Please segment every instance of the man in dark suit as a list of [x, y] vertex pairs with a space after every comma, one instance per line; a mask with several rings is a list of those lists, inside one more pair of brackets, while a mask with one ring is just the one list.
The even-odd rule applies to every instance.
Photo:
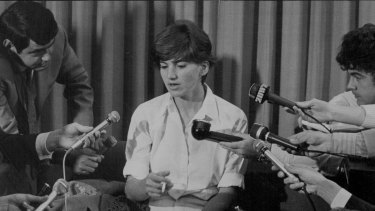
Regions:
[[[70, 114], [69, 121], [75, 122], [85, 125], [92, 125], [93, 121], [92, 107], [93, 103], [93, 91], [89, 83], [89, 76], [69, 44], [67, 35], [63, 28], [57, 24], [51, 11], [38, 3], [30, 1], [21, 1], [13, 4], [0, 15], [0, 130], [6, 133], [18, 134], [40, 133], [40, 119], [47, 97], [50, 93], [55, 82], [65, 85], [64, 95], [68, 103], [68, 110]], [[0, 174], [10, 174], [14, 175], [9, 182], [2, 181], [0, 186], [15, 187], [9, 192], [0, 191], [0, 195], [15, 192], [35, 192], [35, 184], [30, 190], [29, 186], [17, 185], [17, 175], [20, 180], [25, 180], [26, 176], [20, 169], [16, 169], [10, 164], [2, 162], [0, 154]], [[75, 159], [81, 163], [73, 163], [79, 166], [87, 165], [87, 161], [98, 160], [101, 155], [87, 155], [77, 154], [83, 159]], [[36, 176], [30, 175], [30, 180], [24, 182], [29, 183]]]
[[72, 121], [85, 125], [92, 125], [93, 113], [92, 115], [93, 92], [89, 82], [88, 74], [75, 54], [68, 42], [68, 37], [62, 26], [57, 24], [51, 11], [39, 4], [40, 3], [31, 2], [17, 2], [13, 4], [2, 13], [0, 17], [0, 99], [0, 128], [7, 133], [21, 133], [26, 134], [39, 129], [39, 118], [47, 97], [50, 93], [55, 82], [65, 85], [64, 96], [68, 99], [69, 110], [72, 114]]

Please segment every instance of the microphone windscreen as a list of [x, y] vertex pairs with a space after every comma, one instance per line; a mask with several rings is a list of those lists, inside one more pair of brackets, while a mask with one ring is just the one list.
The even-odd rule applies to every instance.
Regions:
[[210, 134], [210, 123], [207, 122], [203, 120], [193, 120], [193, 123], [191, 131], [193, 137], [198, 140], [206, 139]]
[[112, 111], [112, 112], [108, 114], [108, 120], [113, 123], [115, 122], [119, 122], [120, 118], [120, 116], [118, 112], [116, 111]]
[[249, 90], [249, 94], [248, 94], [250, 98], [251, 98], [256, 102], [261, 104], [264, 103], [265, 100], [267, 100], [268, 96], [267, 97], [268, 93], [269, 86], [268, 86], [264, 84], [259, 84], [253, 83]]
[[259, 84], [253, 83], [250, 88], [249, 90], [249, 94], [248, 94], [250, 98], [255, 99], [259, 90], [260, 86]]

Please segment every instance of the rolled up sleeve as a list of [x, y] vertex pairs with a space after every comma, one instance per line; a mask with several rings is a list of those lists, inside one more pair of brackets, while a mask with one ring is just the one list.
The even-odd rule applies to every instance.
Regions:
[[133, 115], [128, 132], [128, 136], [126, 148], [126, 157], [127, 161], [123, 170], [123, 174], [126, 178], [126, 176], [130, 175], [137, 179], [142, 179], [146, 177], [149, 173], [150, 169], [149, 165], [150, 161], [150, 152], [151, 148], [152, 140], [149, 134], [149, 126], [147, 121], [143, 118], [143, 114], [136, 110]]

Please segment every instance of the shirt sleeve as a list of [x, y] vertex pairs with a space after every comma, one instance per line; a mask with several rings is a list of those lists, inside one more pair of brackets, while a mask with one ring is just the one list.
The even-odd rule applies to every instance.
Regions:
[[49, 134], [49, 132], [47, 133], [42, 133], [37, 136], [35, 145], [37, 154], [38, 154], [39, 160], [48, 159], [52, 159], [52, 152], [49, 152], [46, 146], [46, 142]]
[[332, 209], [334, 208], [341, 207], [345, 207], [347, 203], [352, 195], [352, 194], [345, 190], [346, 189], [341, 188], [340, 190], [334, 198], [331, 204], [330, 205]]
[[[361, 132], [357, 133], [333, 133], [332, 136], [332, 145], [331, 152], [340, 153], [363, 156], [363, 157], [367, 157], [368, 155], [367, 149], [366, 142], [373, 141], [368, 135], [364, 135], [365, 130]], [[371, 143], [371, 146], [372, 144], [375, 148], [375, 145]]]
[[365, 113], [365, 118], [361, 126], [362, 126], [366, 128], [375, 128], [375, 106], [374, 104], [371, 104], [367, 105], [362, 105], [361, 107], [364, 109]]
[[[219, 182], [218, 186], [219, 188], [224, 187], [236, 186], [239, 187], [244, 188], [244, 174], [246, 173], [247, 165], [247, 160], [232, 152], [229, 152], [229, 158], [225, 166], [225, 171], [222, 177]], [[247, 130], [247, 119], [245, 115], [243, 113], [243, 117], [237, 120], [233, 128], [232, 129], [233, 132], [238, 132], [245, 133]]]
[[123, 170], [123, 174], [126, 178], [126, 176], [130, 175], [137, 179], [144, 179], [149, 173], [150, 169], [149, 165], [150, 161], [150, 153], [152, 141], [149, 131], [149, 122], [146, 120], [145, 115], [139, 106], [134, 113], [132, 117], [128, 132], [128, 135], [126, 147], [126, 153], [125, 151], [127, 161]]

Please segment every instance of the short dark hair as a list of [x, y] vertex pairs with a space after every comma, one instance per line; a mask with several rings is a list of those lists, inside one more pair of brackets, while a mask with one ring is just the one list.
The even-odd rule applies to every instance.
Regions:
[[336, 60], [339, 64], [342, 70], [354, 70], [363, 71], [367, 73], [371, 73], [374, 77], [375, 73], [375, 25], [368, 23], [361, 27], [351, 31], [344, 35], [340, 50], [336, 58]]
[[[214, 65], [215, 59], [212, 54], [212, 45], [210, 40], [207, 34], [200, 28], [194, 23], [188, 20], [177, 20], [172, 24], [166, 27], [164, 30], [157, 34], [153, 46], [153, 60], [160, 69], [160, 61], [165, 61], [173, 59], [185, 61], [189, 62], [200, 63], [205, 61], [209, 62], [210, 67]], [[202, 77], [202, 82], [205, 82], [206, 75]]]
[[30, 40], [31, 39], [39, 45], [46, 45], [57, 35], [58, 27], [53, 15], [52, 12], [40, 4], [36, 2], [28, 1], [20, 1], [14, 3], [3, 12], [0, 17], [0, 40], [2, 43], [4, 39], [9, 39], [17, 49], [17, 52], [20, 52], [24, 49], [29, 46]]

